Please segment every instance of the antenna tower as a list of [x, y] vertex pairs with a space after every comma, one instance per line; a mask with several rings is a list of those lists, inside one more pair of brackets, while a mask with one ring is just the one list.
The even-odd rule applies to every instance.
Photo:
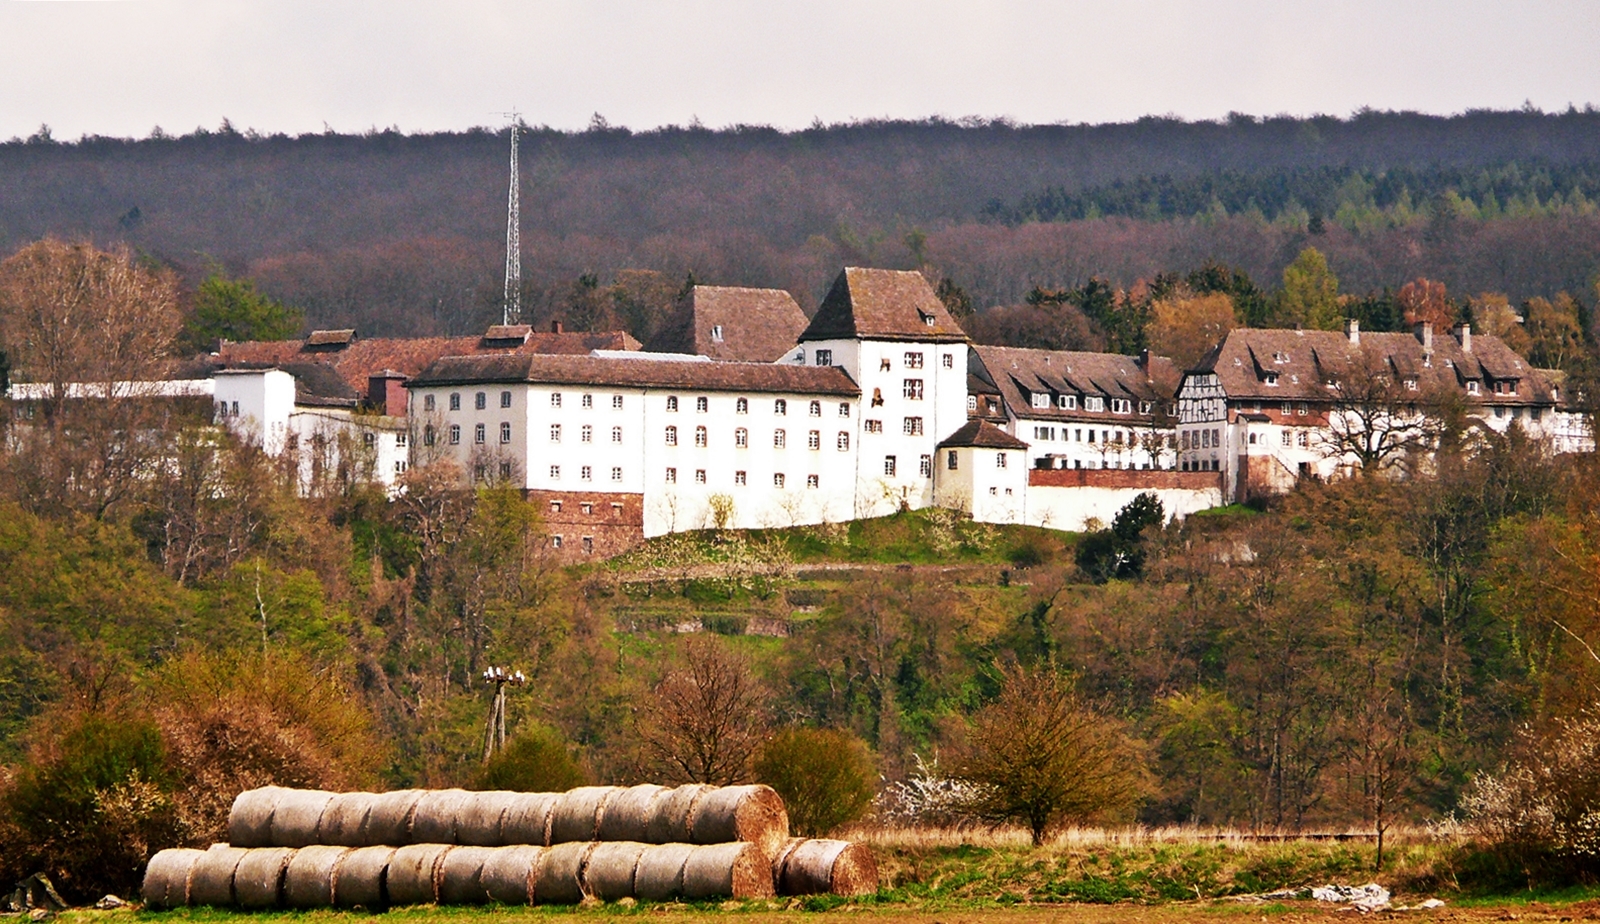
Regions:
[[510, 136], [510, 170], [506, 239], [506, 258], [503, 323], [507, 325], [521, 322], [520, 294], [521, 286], [520, 241], [520, 178], [518, 162], [518, 145], [521, 123], [519, 114], [513, 112]]

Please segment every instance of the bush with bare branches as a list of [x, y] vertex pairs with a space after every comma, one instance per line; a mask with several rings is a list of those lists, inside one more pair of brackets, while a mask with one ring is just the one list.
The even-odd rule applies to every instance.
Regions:
[[687, 645], [682, 667], [667, 674], [640, 704], [634, 717], [645, 769], [665, 780], [726, 785], [747, 781], [754, 756], [766, 738], [769, 717], [766, 692], [755, 677], [747, 659], [729, 651], [713, 638], [696, 638]]

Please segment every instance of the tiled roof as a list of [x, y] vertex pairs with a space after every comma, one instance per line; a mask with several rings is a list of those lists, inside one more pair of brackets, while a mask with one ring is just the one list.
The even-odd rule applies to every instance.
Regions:
[[717, 286], [695, 286], [645, 346], [651, 352], [699, 354], [723, 361], [773, 362], [781, 358], [792, 348], [807, 325], [807, 318], [791, 294], [784, 290]]
[[[1146, 420], [1151, 416], [1138, 414], [1139, 402], [1165, 403], [1173, 398], [1180, 380], [1176, 367], [1168, 358], [1159, 356], [1137, 357], [1118, 354], [1046, 350], [979, 345], [972, 348], [981, 366], [981, 372], [995, 386], [1015, 417], [1052, 420], [1104, 421], [1110, 412], [1109, 398], [1124, 398], [1133, 402], [1133, 415], [1122, 415]], [[1084, 411], [1082, 397], [1097, 396], [1109, 399], [1104, 412]], [[1079, 395], [1078, 408], [1071, 410], [1061, 409], [1056, 398], [1061, 395]], [[1032, 394], [1042, 392], [1051, 396], [1050, 407], [1038, 409], [1032, 405]]]
[[[1304, 330], [1239, 328], [1231, 331], [1225, 340], [1195, 368], [1196, 373], [1215, 373], [1229, 398], [1269, 401], [1332, 401], [1331, 382], [1368, 363], [1378, 363], [1397, 379], [1416, 379], [1420, 391], [1447, 388], [1465, 393], [1468, 381], [1479, 382], [1478, 400], [1488, 404], [1556, 404], [1551, 380], [1493, 335], [1470, 334], [1470, 352], [1455, 333], [1433, 333], [1431, 351], [1425, 350], [1422, 334], [1386, 332], [1359, 332], [1359, 346], [1345, 332]], [[1494, 394], [1494, 380], [1518, 379], [1516, 395]]]
[[407, 384], [411, 387], [487, 383], [526, 382], [569, 385], [662, 388], [711, 391], [737, 391], [825, 395], [843, 397], [859, 397], [860, 389], [839, 367], [819, 367], [757, 363], [730, 363], [553, 355], [518, 354], [440, 358]]
[[971, 420], [938, 444], [940, 449], [971, 447], [1016, 450], [1028, 450], [1029, 444], [1007, 433], [985, 420]]
[[847, 267], [841, 273], [799, 340], [806, 341], [841, 339], [873, 339], [954, 342], [967, 340], [966, 334], [950, 315], [920, 272]]
[[528, 333], [525, 340], [460, 337], [386, 338], [356, 339], [336, 351], [305, 341], [256, 341], [239, 343], [223, 342], [217, 353], [197, 358], [209, 370], [233, 368], [268, 368], [309, 363], [327, 364], [357, 393], [365, 394], [369, 377], [390, 370], [414, 376], [442, 356], [482, 354], [586, 354], [597, 349], [625, 350], [638, 348], [638, 341], [621, 331], [594, 333]]

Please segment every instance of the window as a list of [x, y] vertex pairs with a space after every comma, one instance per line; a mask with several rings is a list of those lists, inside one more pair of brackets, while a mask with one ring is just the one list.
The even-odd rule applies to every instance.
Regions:
[[562, 501], [558, 500], [552, 500], [550, 503], [550, 509], [552, 513], [560, 513], [562, 509]]
[[814, 417], [818, 417], [822, 416], [821, 403], [820, 401], [810, 401], [808, 408], [809, 416]]
[[1007, 468], [1008, 453], [1001, 451], [996, 453], [996, 468], [1001, 469]]
[[502, 461], [499, 466], [500, 476], [502, 480], [510, 480], [512, 477], [512, 463], [508, 461]]
[[702, 469], [695, 470], [694, 483], [699, 484], [705, 484], [707, 480], [706, 475], [706, 471]]
[[508, 422], [502, 422], [500, 425], [500, 443], [507, 444], [512, 441], [512, 425]]
[[624, 409], [624, 395], [612, 395], [612, 408], [616, 410]]
[[785, 487], [786, 478], [784, 473], [775, 473], [773, 477], [774, 487], [780, 489]]
[[807, 476], [806, 485], [807, 489], [815, 489], [819, 487], [819, 476], [814, 474]]
[[376, 443], [376, 434], [369, 431], [362, 434], [364, 448], [369, 449], [369, 450], [374, 448]]
[[1040, 409], [1048, 408], [1050, 405], [1050, 394], [1041, 392], [1033, 392], [1031, 395], [1031, 403], [1032, 407]]
[[550, 395], [550, 406], [553, 408], [558, 408], [562, 407], [562, 393], [558, 392], [552, 392]]
[[449, 397], [449, 410], [453, 411], [460, 410], [461, 406], [460, 393], [451, 393]]
[[836, 440], [836, 447], [839, 452], [848, 451], [850, 447], [850, 433], [841, 430], [837, 435]]
[[1478, 395], [1480, 392], [1479, 383], [1476, 381], [1469, 381], [1467, 384], [1467, 393], [1470, 395]]
[[932, 454], [922, 454], [919, 459], [919, 472], [922, 477], [931, 477], [933, 467]]
[[903, 383], [903, 397], [912, 400], [922, 400], [924, 393], [924, 384], [922, 379], [906, 379]]
[[620, 467], [612, 467], [611, 472], [611, 481], [615, 482], [619, 482], [623, 480], [623, 469]]
[[838, 406], [838, 416], [842, 418], [849, 418], [851, 415], [851, 405], [847, 402], [841, 402]]
[[432, 394], [428, 394], [424, 396], [424, 410], [429, 412], [436, 410], [436, 396]]
[[558, 549], [562, 548], [563, 542], [563, 537], [560, 535], [551, 535], [551, 548]]
[[485, 392], [475, 392], [474, 407], [478, 410], [484, 410], [487, 406], [487, 396]]
[[976, 395], [969, 395], [967, 399], [967, 408], [969, 412], [976, 411], [978, 406], [978, 399]]
[[923, 417], [906, 417], [903, 421], [903, 434], [908, 435], [919, 436], [923, 434]]
[[1300, 447], [1305, 448], [1309, 447], [1309, 433], [1304, 431], [1297, 434], [1297, 445]]
[[[1149, 401], [1141, 401], [1139, 411], [1140, 415], [1149, 415], [1153, 413], [1153, 403]], [[1259, 413], [1259, 402], [1256, 409]]]
[[665, 483], [674, 484], [677, 482], [677, 471], [675, 467], [667, 467], [665, 470]]
[[874, 388], [871, 400], [871, 407], [877, 407], [882, 406], [884, 402], [880, 388]]
[[585, 536], [581, 540], [581, 547], [584, 554], [592, 554], [594, 547], [593, 537]]
[[954, 450], [947, 450], [947, 469], [951, 471], [958, 471], [958, 452]]
[[830, 349], [819, 349], [815, 351], [815, 365], [820, 366], [832, 366], [832, 353]]
[[1103, 412], [1105, 408], [1104, 398], [1099, 396], [1086, 396], [1083, 402], [1084, 410], [1091, 412]]
[[906, 352], [904, 355], [904, 362], [905, 368], [912, 369], [919, 369], [923, 368], [923, 353], [919, 352]]
[[736, 448], [748, 448], [748, 429], [742, 428], [736, 428], [734, 435], [734, 441]]
[[736, 400], [736, 413], [741, 414], [747, 414], [749, 409], [749, 403], [747, 398], [741, 397]]
[[451, 425], [449, 428], [449, 444], [454, 445], [460, 444], [461, 439], [461, 429], [459, 425]]
[[1269, 372], [1264, 375], [1263, 380], [1265, 385], [1271, 387], [1275, 387], [1278, 385], [1279, 375], [1275, 372]]
[[593, 429], [592, 425], [584, 424], [580, 430], [580, 441], [583, 443], [592, 443], [593, 435]]
[[424, 439], [424, 445], [429, 446], [435, 445], [436, 436], [434, 427], [431, 424], [424, 427], [423, 435]]
[[406, 471], [408, 466], [406, 460], [396, 460], [394, 464], [394, 470], [396, 474], [402, 474]]
[[883, 357], [880, 362], [880, 371], [887, 372], [892, 370], [892, 361], [887, 357]]
[[500, 394], [500, 408], [508, 408], [512, 407], [512, 393], [509, 391], [502, 391]]
[[1281, 444], [1286, 447], [1291, 446], [1293, 441], [1293, 436], [1290, 430], [1283, 430], [1281, 436]]
[[1296, 412], [1297, 416], [1308, 416], [1308, 405], [1304, 403], [1297, 404]]
[[881, 433], [883, 429], [881, 420], [869, 420], [864, 421], [864, 431], [868, 433]]
[[677, 426], [667, 426], [665, 429], [665, 444], [668, 446], [676, 446], [678, 442]]
[[668, 396], [666, 400], [666, 410], [669, 412], [678, 412], [678, 396]]
[[623, 429], [619, 426], [613, 426], [611, 432], [611, 441], [615, 444], [619, 444], [623, 442]]
[[477, 444], [484, 444], [486, 441], [486, 428], [485, 424], [480, 423], [475, 425], [474, 430], [474, 442]]
[[807, 436], [807, 448], [811, 450], [820, 450], [820, 431], [814, 430], [810, 430]]
[[746, 472], [742, 470], [739, 470], [734, 472], [734, 484], [737, 486], [743, 486], [747, 484], [747, 477]]
[[777, 416], [786, 416], [787, 402], [783, 399], [776, 399], [774, 403], [774, 414]]
[[407, 446], [408, 442], [408, 434], [405, 432], [397, 432], [395, 438], [397, 448], [402, 448]]
[[704, 396], [700, 396], [696, 398], [696, 409], [697, 413], [708, 413], [709, 405], [708, 397]]
[[941, 364], [944, 369], [953, 369], [953, 354], [946, 353], [941, 355]]
[[786, 431], [782, 429], [778, 429], [774, 431], [773, 442], [774, 448], [782, 449], [786, 447]]
[[711, 331], [711, 335], [714, 342], [723, 342], [724, 338], [724, 333], [722, 325], [714, 325]]
[[591, 409], [593, 406], [593, 398], [592, 394], [587, 394], [582, 395], [581, 402], [582, 409]]
[[580, 466], [580, 480], [588, 482], [592, 480], [592, 467], [588, 465]]
[[561, 476], [561, 469], [559, 465], [551, 465], [549, 468], [549, 479], [552, 481], [559, 481]]
[[1111, 404], [1113, 413], [1122, 414], [1128, 414], [1132, 412], [1131, 399], [1113, 398]]
[[559, 424], [551, 424], [549, 430], [549, 438], [551, 443], [560, 443], [562, 436], [562, 426]]
[[695, 446], [700, 447], [706, 447], [708, 443], [707, 427], [703, 426], [697, 426], [695, 430]]
[[1065, 410], [1075, 410], [1077, 405], [1077, 395], [1060, 395], [1058, 398], [1058, 408]]
[[896, 473], [896, 457], [892, 455], [884, 457], [884, 474], [887, 476], [894, 476]]
[[936, 322], [936, 318], [933, 314], [923, 312], [919, 310], [919, 314], [925, 325], [930, 327], [934, 326]]
[[486, 470], [483, 464], [474, 465], [474, 470], [473, 477], [476, 482], [482, 482], [486, 480]]
[[1406, 378], [1404, 381], [1405, 390], [1414, 391], [1418, 390], [1418, 381], [1414, 378]]

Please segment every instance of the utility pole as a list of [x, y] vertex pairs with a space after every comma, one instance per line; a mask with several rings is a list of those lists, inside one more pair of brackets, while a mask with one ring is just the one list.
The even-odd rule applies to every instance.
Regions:
[[520, 246], [520, 179], [518, 159], [519, 137], [522, 125], [519, 112], [505, 113], [512, 118], [510, 134], [510, 171], [506, 239], [506, 266], [505, 270], [503, 323], [508, 325], [521, 322], [520, 292], [521, 286]]
[[527, 677], [519, 670], [514, 672], [507, 668], [491, 667], [483, 671], [483, 680], [494, 687], [494, 691], [484, 737], [483, 762], [487, 763], [496, 751], [504, 749], [506, 740], [506, 689], [507, 685], [520, 686], [527, 684]]

